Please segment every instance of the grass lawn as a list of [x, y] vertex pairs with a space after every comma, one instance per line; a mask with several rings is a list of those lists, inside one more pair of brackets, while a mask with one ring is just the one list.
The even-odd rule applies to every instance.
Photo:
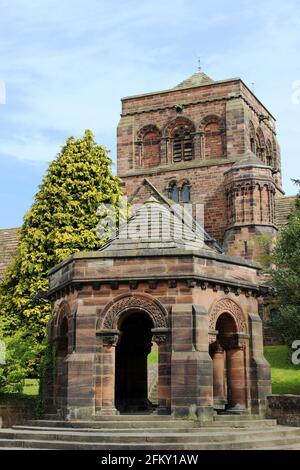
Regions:
[[23, 390], [23, 394], [27, 395], [31, 395], [31, 396], [39, 394], [38, 393], [39, 383], [38, 379], [25, 379], [25, 382]]
[[289, 358], [290, 354], [287, 346], [281, 345], [279, 346], [266, 346], [264, 349], [265, 356], [271, 366], [272, 384], [272, 394], [300, 394], [300, 365], [296, 366], [291, 363]]
[[148, 366], [158, 363], [158, 349], [152, 349], [148, 356], [147, 357]]

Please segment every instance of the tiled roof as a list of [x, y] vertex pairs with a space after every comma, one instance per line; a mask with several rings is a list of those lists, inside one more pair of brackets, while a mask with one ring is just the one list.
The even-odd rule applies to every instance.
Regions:
[[2, 280], [4, 272], [9, 265], [12, 259], [16, 253], [18, 245], [18, 236], [19, 228], [9, 228], [7, 229], [0, 229], [0, 280]]
[[288, 217], [292, 211], [294, 207], [297, 196], [285, 196], [287, 197], [283, 197], [276, 199], [275, 206], [276, 223], [279, 228], [280, 228], [287, 224], [288, 220]]

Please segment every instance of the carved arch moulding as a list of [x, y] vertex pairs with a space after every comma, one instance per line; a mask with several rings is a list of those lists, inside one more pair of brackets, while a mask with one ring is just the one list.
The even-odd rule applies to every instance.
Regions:
[[154, 329], [168, 329], [168, 320], [167, 318], [168, 314], [165, 308], [161, 304], [161, 303], [151, 296], [146, 294], [124, 294], [117, 297], [102, 310], [97, 326], [97, 331], [117, 330], [119, 319], [123, 313], [129, 310], [140, 310], [146, 312], [152, 320]]
[[212, 331], [216, 330], [216, 324], [218, 319], [221, 314], [227, 313], [231, 315], [234, 319], [237, 327], [237, 332], [247, 334], [247, 324], [242, 310], [239, 305], [230, 299], [225, 298], [216, 302], [213, 306], [210, 312], [209, 317], [209, 330]]
[[54, 313], [53, 320], [52, 320], [55, 326], [58, 326], [62, 321], [65, 316], [69, 321], [69, 318], [71, 314], [71, 309], [69, 303], [64, 299], [60, 299], [57, 303], [54, 308]]

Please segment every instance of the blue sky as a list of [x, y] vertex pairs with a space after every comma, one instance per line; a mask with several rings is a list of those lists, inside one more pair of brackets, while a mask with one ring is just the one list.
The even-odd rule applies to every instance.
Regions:
[[64, 141], [70, 135], [80, 136], [86, 128], [92, 129], [98, 142], [111, 150], [111, 157], [115, 159], [115, 134], [120, 112], [120, 97], [172, 87], [193, 73], [197, 67], [197, 57], [201, 54], [203, 70], [215, 80], [239, 76], [250, 86], [254, 81], [256, 94], [277, 118], [278, 137], [281, 144], [284, 186], [287, 194], [293, 194], [296, 190], [290, 179], [300, 177], [299, 153], [300, 95], [297, 90], [300, 82], [300, 0], [233, 1], [229, 0], [153, 0], [149, 2], [130, 0], [0, 0], [0, 78], [6, 85], [6, 104], [0, 104], [0, 227], [13, 227], [21, 224], [23, 215], [30, 206], [49, 161], [55, 157]]

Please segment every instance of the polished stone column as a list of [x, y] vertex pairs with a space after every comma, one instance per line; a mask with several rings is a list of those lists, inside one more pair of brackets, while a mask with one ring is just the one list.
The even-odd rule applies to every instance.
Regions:
[[227, 367], [228, 399], [230, 407], [245, 408], [246, 404], [246, 385], [245, 378], [244, 355], [244, 348], [240, 347], [236, 348], [227, 350]]
[[214, 403], [217, 404], [222, 404], [219, 402], [226, 403], [225, 396], [225, 389], [224, 385], [225, 379], [225, 368], [224, 364], [225, 358], [225, 353], [223, 349], [220, 344], [217, 344], [213, 353], [212, 360], [213, 358], [213, 381]]

